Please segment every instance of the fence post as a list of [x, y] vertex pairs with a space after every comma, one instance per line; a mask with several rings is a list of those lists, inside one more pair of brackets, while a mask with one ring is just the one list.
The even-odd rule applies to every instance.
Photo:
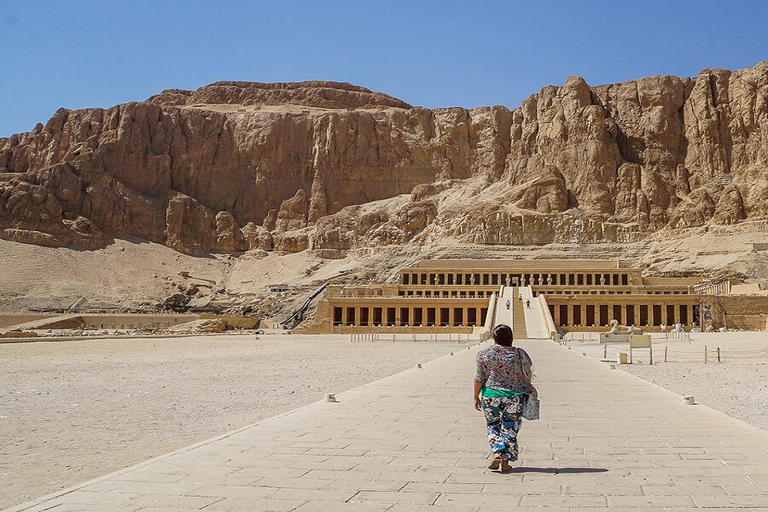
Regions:
[[720, 347], [717, 347], [717, 362], [720, 363], [721, 361]]
[[707, 357], [708, 355], [707, 351], [707, 347], [705, 344], [704, 349], [704, 363], [706, 366], [707, 362]]
[[603, 358], [606, 359], [607, 359], [607, 343], [605, 343], [604, 346], [604, 354]]
[[665, 346], [664, 357], [664, 362], [666, 363], [668, 360], [668, 346]]

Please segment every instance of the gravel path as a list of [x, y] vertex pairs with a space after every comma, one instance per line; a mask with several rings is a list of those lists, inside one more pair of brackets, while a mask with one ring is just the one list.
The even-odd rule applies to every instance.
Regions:
[[20, 503], [322, 399], [326, 392], [342, 392], [469, 346], [469, 342], [393, 341], [350, 342], [347, 336], [275, 336], [231, 335], [182, 338], [103, 340], [0, 344], [0, 510]]

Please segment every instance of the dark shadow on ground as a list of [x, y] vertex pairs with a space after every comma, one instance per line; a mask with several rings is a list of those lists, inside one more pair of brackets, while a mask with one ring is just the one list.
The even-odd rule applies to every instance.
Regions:
[[526, 467], [514, 467], [511, 472], [514, 473], [524, 473], [528, 472], [533, 473], [566, 474], [596, 473], [601, 473], [609, 471], [608, 469], [604, 468], [548, 468]]

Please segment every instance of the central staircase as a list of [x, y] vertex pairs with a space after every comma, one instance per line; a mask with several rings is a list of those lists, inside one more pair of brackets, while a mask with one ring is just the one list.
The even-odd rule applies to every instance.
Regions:
[[521, 339], [528, 337], [525, 316], [525, 300], [519, 300], [518, 297], [520, 292], [518, 287], [512, 288], [514, 298], [510, 299], [513, 305], [513, 324], [512, 326], [514, 338]]

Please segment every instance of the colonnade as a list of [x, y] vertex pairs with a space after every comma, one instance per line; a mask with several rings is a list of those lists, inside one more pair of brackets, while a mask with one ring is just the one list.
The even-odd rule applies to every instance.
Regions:
[[404, 297], [448, 298], [489, 298], [498, 290], [494, 289], [461, 288], [451, 290], [444, 287], [441, 288], [435, 287], [434, 288], [413, 290], [409, 289], [399, 291], [399, 296]]
[[454, 271], [428, 272], [402, 271], [400, 275], [400, 284], [404, 286], [445, 285], [474, 285], [497, 286], [501, 285], [512, 286], [627, 286], [633, 284], [633, 276], [627, 272], [529, 272], [517, 273], [495, 272], [470, 272]]
[[453, 326], [472, 327], [484, 324], [487, 307], [473, 306], [400, 306], [396, 307], [356, 306], [337, 306], [333, 308], [333, 326], [339, 326]]
[[551, 313], [556, 325], [561, 326], [576, 325], [593, 326], [608, 326], [614, 318], [622, 325], [648, 326], [673, 325], [677, 323], [690, 324], [695, 321], [694, 316], [696, 305], [692, 304], [648, 304], [636, 303], [632, 304], [600, 303], [589, 303], [580, 302], [567, 304], [557, 303], [549, 303]]

